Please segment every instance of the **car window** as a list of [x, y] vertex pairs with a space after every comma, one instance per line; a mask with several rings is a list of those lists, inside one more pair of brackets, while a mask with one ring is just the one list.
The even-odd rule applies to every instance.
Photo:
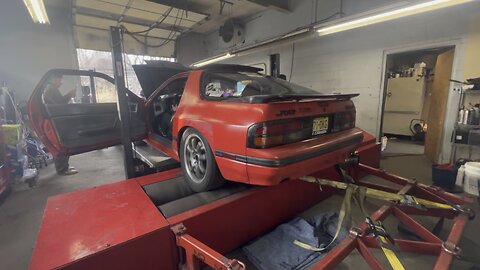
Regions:
[[182, 95], [184, 90], [187, 78], [180, 78], [172, 81], [168, 84], [161, 90], [160, 95], [169, 95], [171, 94]]
[[208, 98], [219, 100], [230, 98], [234, 98], [259, 95], [275, 95], [290, 94], [303, 95], [320, 94], [317, 91], [279, 79], [269, 76], [265, 76], [257, 73], [239, 72], [206, 72], [203, 87], [203, 95]]
[[[178, 106], [184, 90], [187, 78], [179, 78], [172, 81], [165, 86], [153, 100], [154, 108], [163, 108], [159, 111], [164, 111], [171, 108], [171, 106]], [[154, 110], [157, 111], [159, 110]]]
[[64, 75], [52, 74], [46, 81], [46, 82], [43, 86], [42, 99], [44, 104], [75, 104], [84, 103], [82, 104], [91, 103], [117, 103], [117, 98], [116, 87], [113, 83], [103, 78], [92, 76]]

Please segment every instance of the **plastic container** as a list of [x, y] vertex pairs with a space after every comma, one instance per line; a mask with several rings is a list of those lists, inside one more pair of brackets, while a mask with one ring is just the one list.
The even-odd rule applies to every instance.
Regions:
[[432, 165], [432, 178], [433, 184], [444, 189], [448, 191], [452, 191], [455, 187], [456, 178], [457, 174], [458, 167], [453, 164], [447, 163], [445, 164], [440, 164]]
[[456, 182], [455, 184], [460, 187], [463, 187], [464, 185], [464, 181], [465, 167], [463, 164], [458, 170], [456, 178]]
[[464, 187], [464, 191], [470, 194], [477, 196], [479, 196], [479, 192], [480, 172], [480, 162], [468, 162], [463, 166], [465, 166]]

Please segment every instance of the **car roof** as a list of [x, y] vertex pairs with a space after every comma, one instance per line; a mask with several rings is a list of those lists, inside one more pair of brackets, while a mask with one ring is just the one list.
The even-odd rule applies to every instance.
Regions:
[[204, 66], [200, 68], [192, 68], [186, 67], [178, 63], [166, 61], [147, 61], [147, 64], [133, 65], [133, 67], [146, 99], [161, 85], [170, 78], [180, 73], [197, 70], [216, 71], [239, 72], [252, 72], [256, 73], [261, 71], [264, 69], [249, 66], [229, 64], [212, 64]]

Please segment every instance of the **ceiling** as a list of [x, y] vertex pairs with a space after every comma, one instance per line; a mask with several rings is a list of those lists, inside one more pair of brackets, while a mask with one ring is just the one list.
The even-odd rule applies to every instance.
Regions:
[[[270, 8], [275, 8], [284, 12], [288, 12], [288, 0], [148, 0], [73, 0], [69, 1], [45, 0], [47, 5], [58, 6], [71, 4], [75, 38], [77, 47], [82, 48], [102, 50], [109, 50], [109, 26], [124, 26], [128, 41], [126, 47], [131, 48], [131, 53], [140, 53], [167, 56], [172, 56], [174, 48], [174, 42], [179, 35], [189, 32], [193, 32], [205, 34], [217, 31], [224, 22], [231, 18], [241, 21], [246, 18]], [[106, 39], [103, 43], [97, 39]]]

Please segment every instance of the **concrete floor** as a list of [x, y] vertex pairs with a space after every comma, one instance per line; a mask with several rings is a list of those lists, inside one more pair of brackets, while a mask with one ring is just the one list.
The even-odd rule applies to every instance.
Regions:
[[405, 139], [389, 138], [386, 148], [383, 153], [383, 156], [407, 155], [422, 155], [424, 152], [425, 147], [424, 146], [421, 142], [417, 142]]
[[[78, 174], [70, 176], [56, 176], [53, 164], [40, 171], [40, 178], [36, 188], [23, 190], [21, 188], [5, 197], [0, 205], [0, 269], [27, 269], [47, 198], [54, 195], [89, 187], [117, 181], [123, 179], [123, 162], [121, 158], [121, 149], [114, 147], [72, 157], [70, 164], [80, 170]], [[412, 177], [429, 184], [431, 176], [431, 164], [425, 157], [416, 155], [408, 156], [389, 156], [382, 159], [382, 168], [405, 177]], [[479, 217], [472, 222], [468, 224], [461, 244], [469, 254], [480, 254], [480, 235], [477, 231], [480, 224]], [[469, 269], [473, 264], [461, 262], [457, 262], [452, 269]], [[431, 264], [430, 260], [420, 261], [415, 269], [428, 269]], [[354, 269], [369, 269], [351, 262]], [[349, 269], [343, 265], [341, 269]], [[478, 210], [478, 205], [474, 208]]]
[[23, 186], [15, 187], [16, 191], [5, 197], [0, 205], [0, 269], [5, 270], [13, 270], [28, 269], [30, 258], [45, 206], [48, 197], [80, 189], [104, 184], [124, 179], [123, 164], [121, 148], [114, 147], [71, 157], [70, 164], [78, 169], [79, 173], [75, 175], [67, 176], [58, 176], [55, 172], [53, 163], [46, 168], [40, 170], [40, 175], [38, 183], [35, 188], [25, 190]]

